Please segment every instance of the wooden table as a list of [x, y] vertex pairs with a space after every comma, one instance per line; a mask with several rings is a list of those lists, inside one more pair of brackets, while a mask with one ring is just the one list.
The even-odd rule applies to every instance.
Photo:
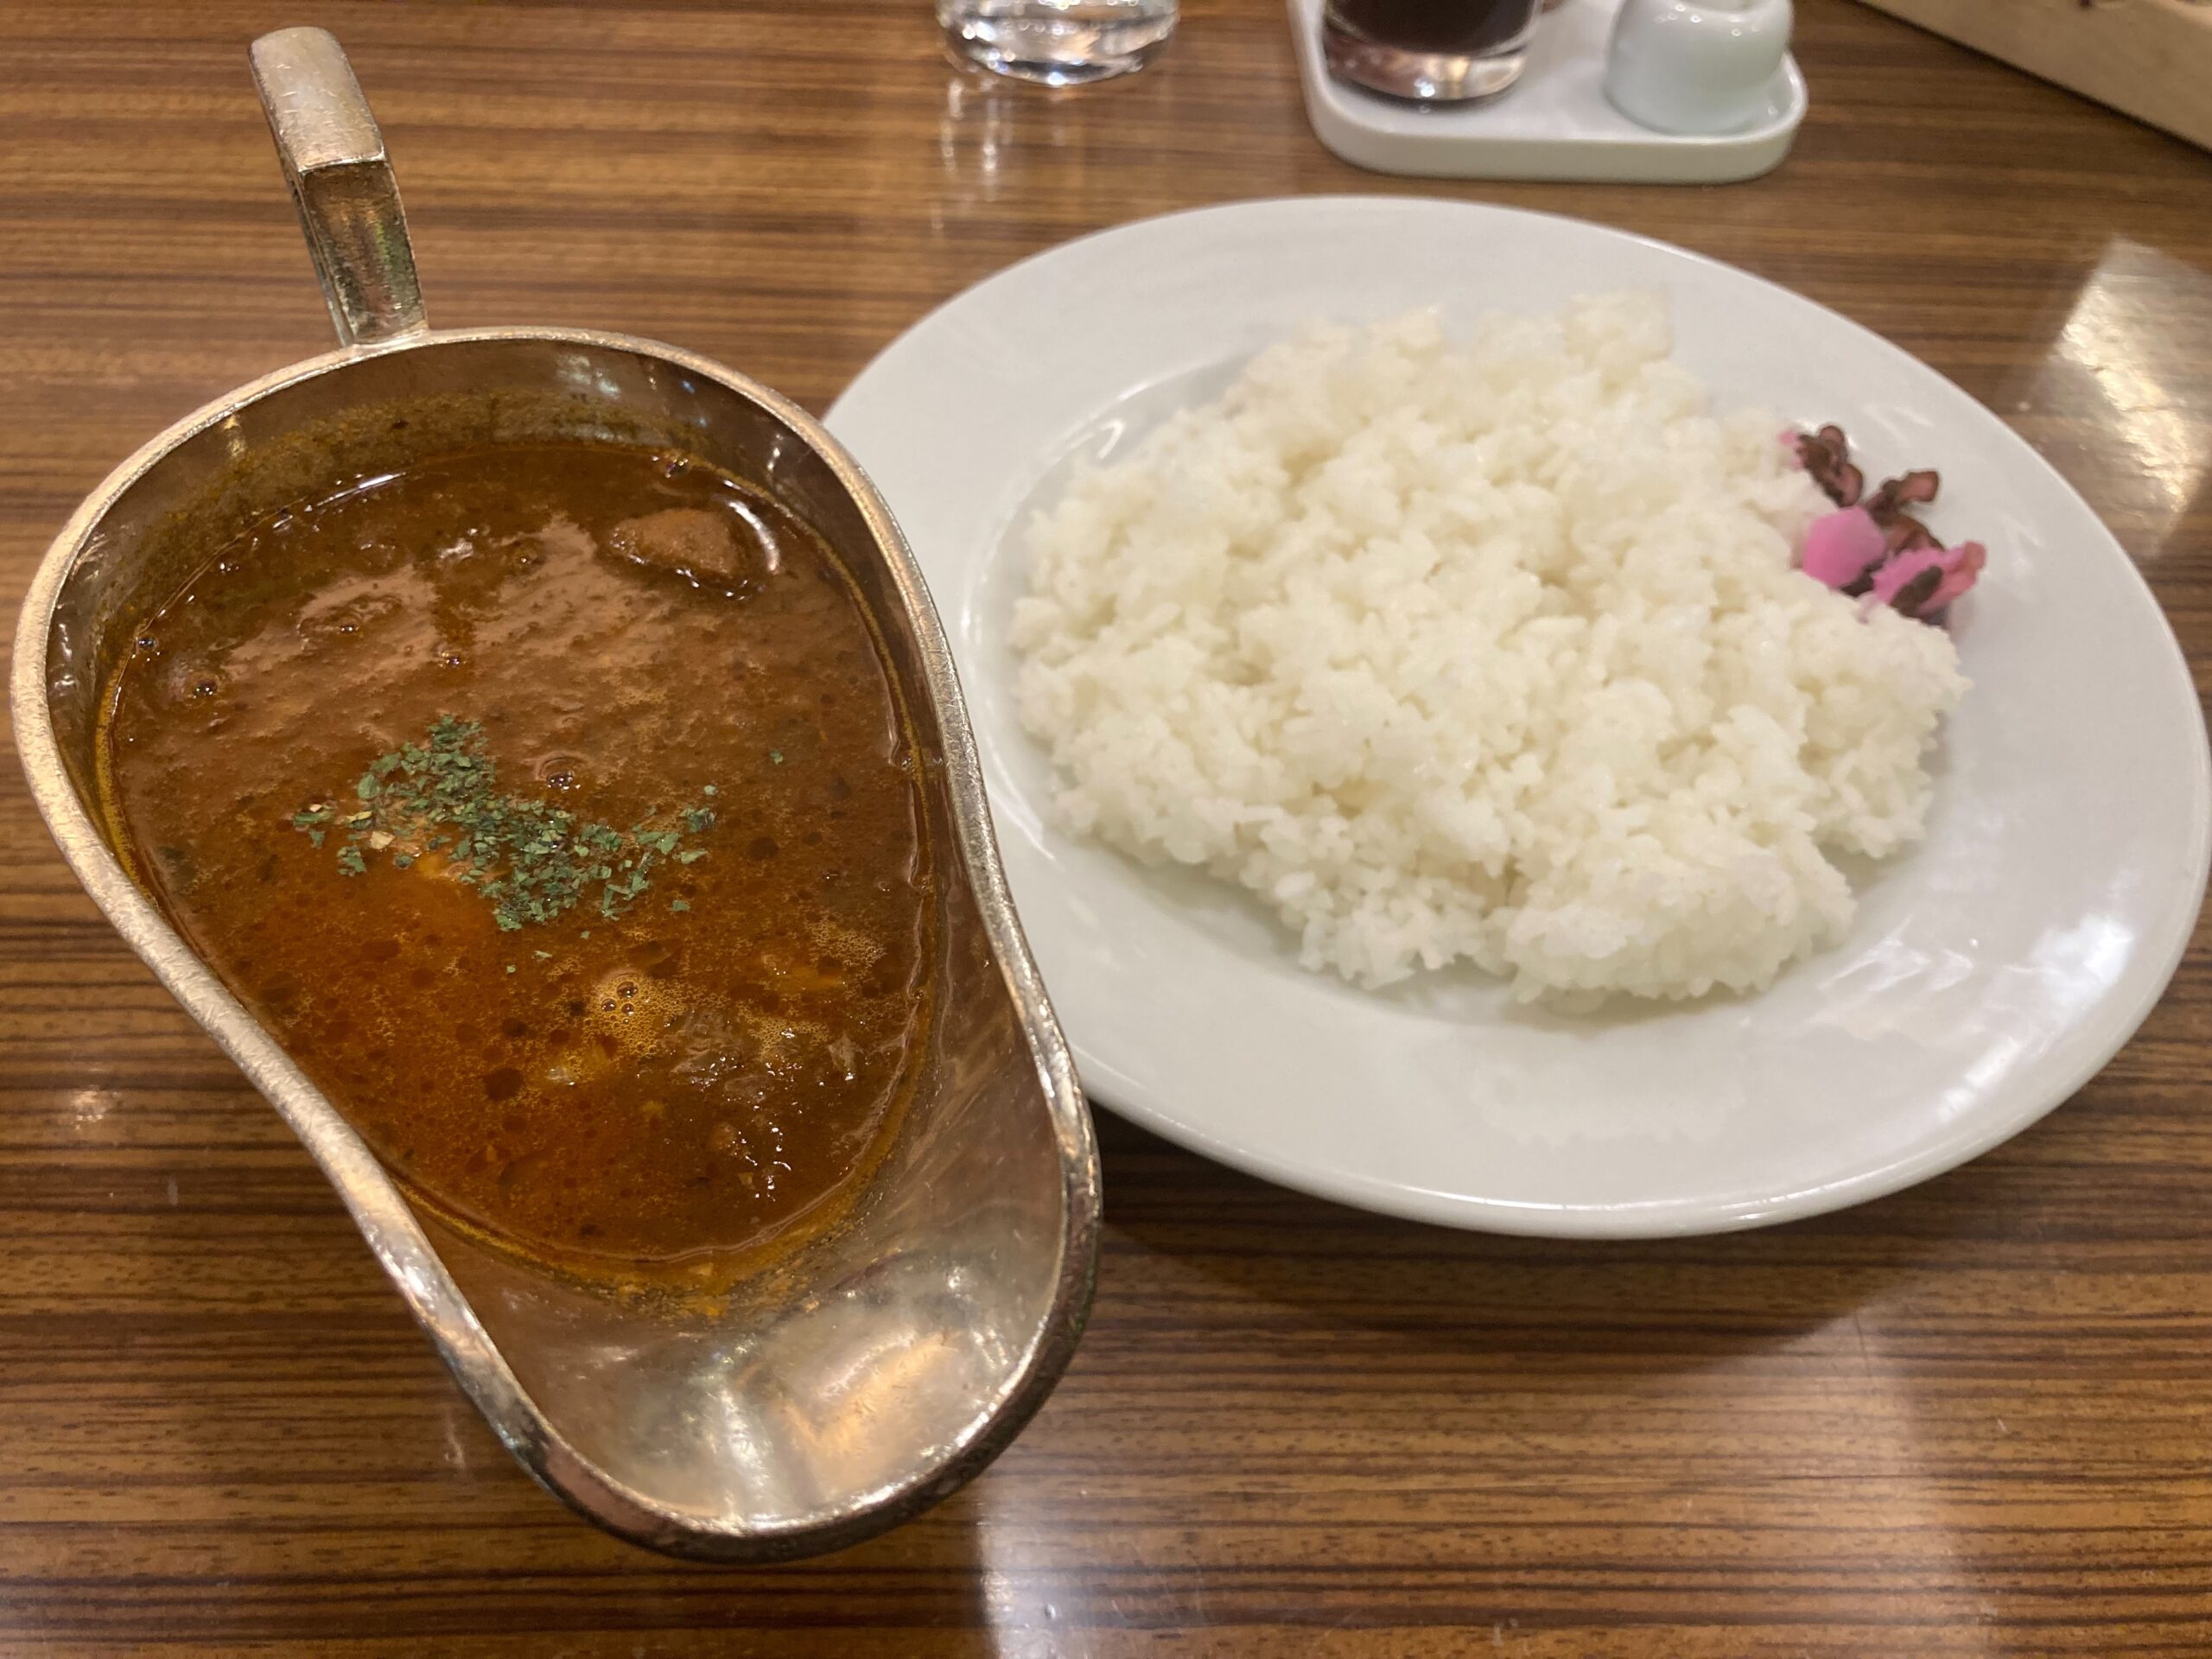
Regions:
[[[917, 1524], [839, 1557], [759, 1572], [701, 1568], [645, 1555], [577, 1522], [518, 1471], [445, 1376], [302, 1153], [77, 892], [8, 767], [0, 798], [0, 1651], [559, 1655], [1665, 1656], [2212, 1654], [2212, 964], [2203, 933], [2165, 1004], [2101, 1078], [2045, 1123], [1961, 1172], [1856, 1211], [1760, 1234], [1643, 1245], [1573, 1245], [1464, 1236], [1371, 1217], [1264, 1186], [1104, 1121], [1109, 1224], [1095, 1320], [1070, 1374], [1040, 1417], [984, 1479]], [[2203, 680], [2212, 632], [2212, 158], [1840, 0], [1803, 0], [1800, 44], [1814, 108], [1795, 155], [1769, 180], [1715, 189], [1416, 184], [1360, 175], [1326, 156], [1303, 124], [1280, 0], [1193, 0], [1171, 54], [1137, 79], [1059, 99], [961, 78], [939, 61], [922, 0], [645, 7], [80, 3], [9, 7], [0, 29], [0, 575], [10, 601], [76, 498], [158, 425], [238, 382], [325, 346], [327, 329], [245, 72], [248, 37], [282, 23], [325, 22], [351, 47], [395, 151], [436, 320], [590, 324], [666, 338], [746, 367], [819, 409], [880, 346], [934, 303], [1014, 258], [1077, 233], [1175, 207], [1287, 193], [1407, 190], [1547, 207], [1681, 242], [1791, 285], [1901, 341], [2018, 426], [2104, 514], [2158, 590]]]

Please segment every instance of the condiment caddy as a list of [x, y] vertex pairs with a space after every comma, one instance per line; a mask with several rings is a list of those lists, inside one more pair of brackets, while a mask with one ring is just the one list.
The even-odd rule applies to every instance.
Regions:
[[1540, 16], [1520, 80], [1503, 96], [1474, 104], [1427, 105], [1377, 96], [1335, 79], [1325, 65], [1320, 28], [1324, 0], [1287, 0], [1309, 120], [1324, 144], [1344, 160], [1374, 171], [1422, 176], [1601, 181], [1713, 183], [1750, 179], [1772, 169], [1788, 152], [1808, 105], [1804, 79], [1785, 52], [1761, 87], [1758, 74], [1788, 36], [1787, 0], [1726, 0], [1703, 8], [1676, 0], [1567, 0]]

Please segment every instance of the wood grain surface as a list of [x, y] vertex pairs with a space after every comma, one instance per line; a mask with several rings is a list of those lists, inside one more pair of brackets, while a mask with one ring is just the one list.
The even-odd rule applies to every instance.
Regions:
[[[1853, 1212], [1756, 1235], [1643, 1245], [1568, 1245], [1460, 1235], [1363, 1216], [1234, 1176], [1107, 1120], [1109, 1224], [1095, 1319], [1066, 1382], [1016, 1446], [978, 1484], [915, 1525], [837, 1557], [759, 1572], [673, 1564], [597, 1535], [525, 1480], [448, 1380], [302, 1153], [76, 891], [9, 767], [0, 796], [0, 1651], [10, 1654], [1157, 1656], [2197, 1656], [2212, 1653], [2212, 968], [2203, 930], [2167, 1001], [2103, 1076], [2044, 1124], [1962, 1171]], [[245, 42], [272, 26], [324, 22], [350, 47], [394, 150], [435, 320], [588, 324], [663, 337], [747, 368], [818, 409], [895, 333], [965, 283], [1063, 238], [1168, 208], [1279, 193], [1402, 191], [1538, 205], [1687, 244], [1808, 293], [1920, 353], [2018, 427], [2111, 522], [2175, 620], [2202, 690], [2212, 632], [2212, 157], [1844, 0], [1802, 0], [1800, 52], [1814, 100], [1796, 153], [1765, 181], [1710, 189], [1423, 184], [1360, 175], [1327, 156], [1304, 125], [1280, 0], [1193, 0], [1169, 54], [1135, 80], [1058, 98], [962, 78], [940, 60], [923, 3], [583, 6], [16, 2], [0, 10], [0, 584], [10, 605], [73, 503], [143, 437], [201, 400], [327, 343], [327, 324], [246, 79]]]
[[1994, 6], [1983, 0], [1865, 0], [1881, 10], [2146, 121], [2206, 149], [2212, 149], [2212, 100], [2205, 93], [2212, 71], [2212, 6], [2205, 0], [2015, 0]]

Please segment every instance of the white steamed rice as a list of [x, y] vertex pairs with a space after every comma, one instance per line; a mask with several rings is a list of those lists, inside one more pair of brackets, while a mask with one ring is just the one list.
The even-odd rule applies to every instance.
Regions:
[[1772, 414], [1710, 415], [1698, 380], [1670, 360], [1670, 322], [1656, 297], [1621, 294], [1574, 302], [1555, 316], [1486, 318], [1462, 345], [1423, 312], [1360, 330], [1319, 326], [1261, 354], [1220, 402], [1177, 414], [1119, 463], [1087, 469], [1030, 528], [1031, 583], [1014, 615], [1022, 721], [1051, 750], [1063, 823], [1144, 860], [1201, 867], [1261, 896], [1300, 938], [1302, 963], [1376, 987], [1465, 958], [1510, 980], [1518, 996], [1614, 992], [1667, 999], [1767, 986], [1786, 964], [1838, 939], [1854, 906], [1832, 853], [1886, 855], [1921, 835], [1930, 786], [1923, 759], [1965, 685], [1945, 632], [1833, 593], [1795, 569], [1795, 549], [1824, 499], [1784, 452]]

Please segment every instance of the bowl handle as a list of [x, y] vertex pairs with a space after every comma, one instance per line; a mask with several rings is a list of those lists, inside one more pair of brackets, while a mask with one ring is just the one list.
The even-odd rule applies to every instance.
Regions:
[[335, 36], [321, 29], [296, 26], [263, 35], [250, 48], [254, 78], [340, 340], [346, 346], [378, 345], [423, 333], [429, 327], [397, 189], [378, 129], [348, 60]]

